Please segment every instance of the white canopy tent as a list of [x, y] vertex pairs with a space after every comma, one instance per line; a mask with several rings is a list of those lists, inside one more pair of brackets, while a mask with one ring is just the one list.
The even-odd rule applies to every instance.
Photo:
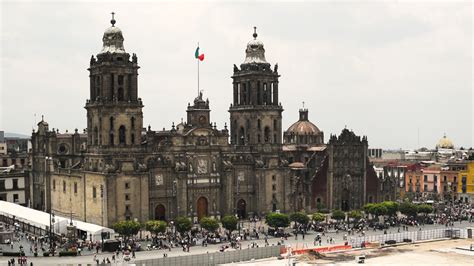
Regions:
[[[15, 220], [30, 224], [40, 228], [47, 229], [50, 225], [50, 214], [45, 212], [33, 209], [9, 202], [4, 201], [0, 201], [0, 215], [6, 216], [10, 218], [15, 218]], [[72, 223], [78, 229], [87, 232], [88, 238], [92, 238], [92, 241], [96, 241], [101, 239], [101, 232], [109, 232], [110, 234], [114, 234], [114, 230], [109, 228], [94, 224], [72, 219]], [[62, 234], [67, 234], [67, 226], [70, 222], [70, 219], [55, 215], [53, 228], [55, 233]]]

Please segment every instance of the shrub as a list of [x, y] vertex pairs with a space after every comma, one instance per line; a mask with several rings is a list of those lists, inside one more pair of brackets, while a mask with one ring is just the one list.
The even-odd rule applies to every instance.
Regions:
[[341, 220], [345, 219], [345, 213], [343, 211], [339, 210], [334, 210], [332, 213], [331, 218], [338, 221]]
[[175, 221], [176, 230], [181, 233], [182, 233], [186, 232], [190, 230], [192, 226], [192, 223], [190, 219], [185, 217], [177, 217]]
[[3, 256], [16, 257], [23, 256], [26, 254], [23, 252], [12, 252], [4, 251], [2, 252]]
[[203, 217], [200, 221], [200, 226], [208, 231], [213, 232], [219, 228], [219, 223], [214, 218], [208, 217]]
[[318, 222], [322, 222], [326, 220], [326, 216], [324, 214], [320, 213], [314, 213], [312, 216], [312, 218], [315, 222], [320, 223]]
[[77, 256], [77, 252], [75, 251], [60, 251], [59, 253], [59, 257], [68, 256]]

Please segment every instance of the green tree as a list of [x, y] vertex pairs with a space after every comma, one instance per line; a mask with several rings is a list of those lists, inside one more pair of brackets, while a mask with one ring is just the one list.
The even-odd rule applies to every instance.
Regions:
[[208, 217], [203, 217], [202, 219], [201, 217], [200, 223], [201, 227], [205, 229], [210, 232], [214, 232], [215, 230], [219, 228], [219, 223], [214, 218]]
[[289, 225], [290, 221], [288, 215], [280, 213], [270, 213], [266, 215], [266, 220], [265, 222], [271, 227], [275, 228], [282, 227], [286, 227]]
[[363, 206], [364, 213], [365, 212], [367, 214], [373, 214], [373, 209], [375, 204], [373, 203], [369, 203]]
[[379, 204], [374, 204], [372, 208], [371, 207], [372, 214], [373, 214], [377, 217], [381, 215], [384, 215], [388, 213], [388, 211], [386, 207], [381, 203], [377, 203]]
[[426, 215], [432, 213], [433, 211], [433, 207], [430, 205], [426, 204], [422, 204], [417, 206], [417, 213], [421, 213]]
[[115, 231], [121, 235], [123, 235], [126, 239], [132, 236], [137, 234], [141, 228], [141, 224], [139, 222], [131, 220], [127, 220], [123, 221], [120, 221], [114, 224], [112, 227]]
[[236, 217], [233, 215], [227, 215], [229, 216], [224, 216], [221, 220], [221, 221], [223, 227], [231, 232], [237, 229], [237, 225], [238, 221], [237, 217]]
[[363, 216], [361, 212], [357, 210], [354, 210], [348, 213], [348, 217], [351, 218], [356, 222], [360, 220]]
[[157, 235], [160, 233], [164, 233], [166, 230], [167, 224], [165, 221], [157, 220], [150, 220], [145, 223], [145, 229], [151, 232], [152, 234]]
[[312, 215], [312, 219], [317, 223], [318, 223], [322, 222], [326, 220], [326, 216], [324, 214], [320, 213], [315, 213]]
[[290, 220], [300, 224], [302, 224], [306, 225], [309, 221], [309, 216], [302, 212], [296, 212], [294, 213], [293, 213], [289, 216]]
[[397, 202], [391, 201], [385, 201], [380, 204], [385, 207], [387, 210], [386, 214], [390, 216], [395, 216], [397, 212], [399, 209], [399, 204]]
[[401, 213], [409, 217], [415, 217], [418, 211], [418, 209], [416, 205], [412, 203], [408, 202], [404, 202], [400, 204], [399, 209]]
[[190, 219], [185, 217], [177, 217], [175, 221], [176, 230], [181, 233], [183, 233], [188, 232], [191, 228], [192, 227], [192, 223]]
[[345, 219], [345, 213], [343, 211], [339, 210], [334, 210], [331, 215], [331, 218], [337, 220], [335, 221], [339, 221]]

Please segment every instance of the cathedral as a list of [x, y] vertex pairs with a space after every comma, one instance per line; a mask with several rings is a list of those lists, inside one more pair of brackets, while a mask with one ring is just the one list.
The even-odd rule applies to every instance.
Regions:
[[172, 220], [179, 216], [189, 217], [195, 222], [206, 216], [218, 218], [229, 214], [244, 218], [258, 216], [277, 211], [288, 213], [298, 211], [314, 212], [318, 209], [338, 209], [347, 210], [361, 208], [365, 203], [378, 201], [378, 180], [367, 156], [368, 144], [366, 137], [361, 137], [344, 128], [339, 136], [331, 135], [327, 144], [324, 143], [324, 133], [309, 120], [309, 111], [303, 108], [299, 110], [299, 119], [285, 131], [281, 128], [283, 108], [279, 98], [279, 78], [278, 65], [272, 66], [265, 57], [264, 45], [255, 31], [245, 50], [245, 61], [239, 66], [233, 65], [232, 85], [228, 91], [234, 96], [229, 108], [230, 122], [220, 129], [211, 120], [211, 102], [200, 93], [187, 107], [187, 119], [167, 130], [154, 130], [143, 125], [143, 100], [139, 97], [138, 78], [138, 55], [128, 53], [123, 46], [124, 38], [121, 30], [115, 26], [116, 22], [113, 18], [110, 26], [103, 34], [103, 49], [90, 59], [89, 72], [90, 85], [85, 107], [87, 111], [87, 130], [61, 133], [53, 128], [43, 119], [32, 134], [33, 147], [31, 177], [33, 188], [33, 207], [60, 215], [110, 227], [116, 221], [133, 219], [144, 222], [151, 219]]

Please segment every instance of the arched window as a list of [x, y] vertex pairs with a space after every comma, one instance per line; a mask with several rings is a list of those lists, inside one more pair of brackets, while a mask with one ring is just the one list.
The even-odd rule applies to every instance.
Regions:
[[257, 121], [257, 126], [258, 130], [261, 130], [261, 121], [259, 118]]
[[241, 127], [240, 130], [239, 136], [239, 140], [238, 140], [240, 145], [245, 145], [245, 131], [243, 127]]
[[121, 87], [119, 87], [118, 90], [118, 101], [123, 101], [124, 99], [124, 89]]
[[264, 133], [264, 142], [267, 143], [270, 141], [270, 130], [268, 126], [266, 128], [265, 126]]
[[97, 145], [99, 144], [99, 136], [98, 129], [96, 126], [94, 129], [94, 137], [93, 135], [94, 139], [94, 143], [92, 144]]
[[131, 143], [134, 144], [135, 144], [135, 134], [132, 133], [131, 136]]
[[114, 134], [112, 133], [110, 133], [109, 138], [109, 144], [113, 146], [114, 144]]
[[110, 117], [109, 121], [109, 123], [110, 121], [109, 126], [111, 132], [114, 128], [114, 117]]
[[124, 125], [121, 125], [119, 128], [119, 144], [126, 144], [126, 130]]
[[134, 129], [135, 129], [135, 118], [133, 117], [131, 117], [131, 128]]

